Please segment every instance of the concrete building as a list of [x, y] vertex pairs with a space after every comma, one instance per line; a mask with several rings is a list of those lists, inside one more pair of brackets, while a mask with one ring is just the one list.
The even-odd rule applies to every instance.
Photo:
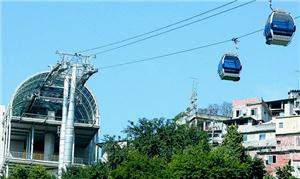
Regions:
[[294, 167], [293, 175], [298, 178], [300, 178], [300, 117], [299, 113], [300, 101], [300, 90], [291, 90], [288, 94], [288, 98], [280, 100], [276, 100], [267, 102], [267, 104], [272, 112], [273, 118], [273, 122], [276, 126], [276, 148], [270, 151], [262, 152], [258, 152], [258, 155], [266, 161], [267, 170], [273, 174], [276, 167], [281, 167], [287, 164], [289, 164]]
[[210, 143], [217, 145], [222, 143], [223, 139], [224, 132], [226, 132], [226, 126], [225, 122], [229, 120], [230, 118], [225, 116], [215, 115], [211, 115], [203, 113], [200, 113], [196, 112], [195, 114], [191, 115], [185, 115], [178, 119], [176, 122], [178, 125], [182, 125], [186, 124], [190, 126], [197, 126], [202, 130], [207, 132], [208, 134]]
[[223, 139], [224, 132], [226, 131], [226, 126], [224, 122], [225, 121], [229, 120], [229, 117], [217, 115], [212, 115], [200, 113], [196, 113], [196, 114], [187, 119], [188, 124], [200, 127], [202, 130], [207, 132], [208, 134], [210, 143], [217, 145], [222, 143]]
[[272, 116], [271, 112], [268, 108], [267, 104], [261, 99], [257, 98], [249, 98], [251, 99], [234, 100], [232, 104], [233, 108], [232, 109], [232, 115], [233, 117], [229, 120], [225, 121], [225, 124], [230, 125], [234, 124], [238, 125], [238, 130], [243, 136], [243, 144], [248, 153], [253, 157], [260, 151], [268, 151], [275, 148], [276, 143], [275, 132], [275, 124], [271, 122]]
[[[58, 67], [54, 67], [49, 71], [38, 73], [28, 78], [23, 82], [19, 86], [12, 95], [11, 100], [7, 107], [3, 121], [3, 127], [4, 157], [1, 161], [2, 165], [2, 173], [6, 175], [9, 173], [11, 167], [17, 164], [28, 165], [42, 165], [55, 174], [57, 174], [59, 162], [61, 129], [62, 123], [64, 95], [64, 84], [65, 76]], [[84, 85], [85, 82], [80, 77], [74, 87], [75, 92], [74, 103], [74, 126], [73, 139], [71, 161], [73, 165], [78, 165], [91, 164], [96, 161], [98, 137], [100, 125], [99, 114], [99, 108], [95, 97], [89, 88]], [[1, 124], [0, 130], [3, 128]], [[0, 112], [2, 114], [1, 107]]]
[[179, 117], [176, 122], [177, 125], [182, 125], [186, 124], [192, 126], [196, 126], [200, 127], [201, 130], [206, 131], [207, 131], [209, 138], [210, 143], [214, 145], [222, 144], [224, 132], [226, 132], [226, 126], [224, 122], [229, 120], [231, 118], [226, 116], [207, 114], [210, 112], [205, 113], [199, 112], [199, 110], [197, 106], [198, 98], [195, 78], [193, 82], [193, 87], [192, 94], [190, 98], [190, 102], [189, 106], [186, 110], [185, 112], [179, 114]]
[[224, 122], [227, 124], [238, 124], [239, 128], [238, 129], [243, 136], [244, 140], [243, 145], [251, 156], [257, 156], [261, 158], [265, 161], [266, 167], [268, 172], [274, 175], [275, 168], [284, 166], [284, 165], [289, 164], [294, 167], [295, 172], [292, 173], [295, 177], [300, 178], [300, 103], [300, 90], [291, 90], [288, 94], [288, 98], [284, 99], [269, 101], [264, 101], [258, 98], [254, 98], [243, 100], [239, 100], [233, 101], [233, 117], [231, 120]]
[[274, 118], [278, 116], [285, 116], [300, 115], [300, 90], [290, 90], [292, 91], [288, 92], [288, 98], [284, 99], [270, 101], [266, 102], [268, 106], [272, 113], [272, 115]]

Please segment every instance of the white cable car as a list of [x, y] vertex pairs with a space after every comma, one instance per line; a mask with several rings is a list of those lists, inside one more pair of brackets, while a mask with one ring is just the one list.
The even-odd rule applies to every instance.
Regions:
[[270, 44], [287, 46], [291, 41], [293, 36], [296, 29], [295, 22], [292, 16], [288, 12], [277, 10], [272, 10], [272, 12], [269, 16], [264, 30], [264, 35], [266, 39], [266, 44], [272, 45]]
[[218, 69], [218, 73], [221, 79], [224, 80], [239, 81], [240, 79], [240, 73], [242, 69], [242, 66], [239, 59], [237, 55], [235, 54], [227, 53], [229, 54], [224, 54], [222, 58], [219, 63]]

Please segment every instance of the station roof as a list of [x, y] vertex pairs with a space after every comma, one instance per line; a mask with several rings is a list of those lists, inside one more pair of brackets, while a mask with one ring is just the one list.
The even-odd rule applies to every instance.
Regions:
[[[41, 118], [46, 117], [50, 115], [55, 115], [55, 119], [61, 120], [62, 112], [63, 94], [64, 82], [64, 78], [59, 74], [52, 73], [52, 71], [48, 71], [35, 74], [27, 79], [18, 87], [13, 95], [11, 103], [12, 111], [13, 116], [26, 116], [37, 117]], [[86, 123], [98, 123], [99, 111], [96, 101], [95, 97], [89, 89], [84, 85], [77, 85], [76, 89], [75, 100], [75, 122]]]

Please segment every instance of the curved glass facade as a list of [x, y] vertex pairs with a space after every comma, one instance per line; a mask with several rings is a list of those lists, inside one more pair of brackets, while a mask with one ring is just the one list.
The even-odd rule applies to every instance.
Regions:
[[[61, 120], [62, 112], [63, 92], [64, 80], [62, 76], [58, 75], [53, 77], [50, 72], [43, 72], [35, 75], [24, 81], [16, 91], [13, 96], [12, 103], [12, 112], [13, 116], [28, 117], [41, 118], [45, 118], [50, 117], [56, 120]], [[76, 89], [75, 108], [75, 122], [80, 123], [85, 123], [89, 124], [94, 123], [98, 123], [99, 110], [94, 96], [86, 86], [77, 85]]]

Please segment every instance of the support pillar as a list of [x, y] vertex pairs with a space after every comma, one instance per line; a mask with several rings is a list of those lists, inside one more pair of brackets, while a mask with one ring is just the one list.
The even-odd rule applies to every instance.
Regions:
[[31, 132], [29, 132], [26, 138], [26, 159], [30, 159], [30, 149], [31, 143], [30, 145], [31, 137], [30, 139], [31, 135]]
[[75, 103], [75, 99], [76, 81], [76, 76], [77, 68], [75, 64], [72, 68], [72, 75], [70, 89], [70, 99], [69, 97], [70, 104], [69, 102], [68, 116], [66, 122], [65, 140], [64, 153], [64, 168], [71, 165], [72, 159], [73, 144], [74, 136], [74, 117]]
[[5, 175], [5, 177], [8, 178], [9, 174], [8, 176], [9, 168], [9, 164], [7, 163], [5, 167], [5, 172], [6, 170]]
[[53, 133], [52, 133], [47, 133], [45, 134], [44, 143], [44, 160], [49, 161], [51, 161], [54, 153], [55, 136]]
[[32, 126], [31, 133], [31, 141], [30, 154], [30, 159], [33, 159], [34, 143], [34, 126]]
[[74, 164], [75, 160], [74, 161], [75, 157], [75, 130], [73, 130], [73, 138], [72, 151], [72, 159], [71, 163]]
[[7, 139], [8, 137], [7, 144], [7, 152], [9, 157], [10, 153], [10, 147], [11, 133], [11, 120], [10, 120], [8, 128], [8, 132], [7, 136], [8, 134]]
[[64, 84], [63, 99], [62, 116], [62, 120], [60, 130], [60, 135], [59, 152], [59, 158], [58, 175], [58, 179], [61, 179], [62, 171], [64, 167], [64, 153], [65, 137], [66, 121], [68, 113], [68, 109], [69, 89], [70, 83], [69, 85], [69, 80], [70, 80], [68, 75], [67, 75], [64, 80]]

